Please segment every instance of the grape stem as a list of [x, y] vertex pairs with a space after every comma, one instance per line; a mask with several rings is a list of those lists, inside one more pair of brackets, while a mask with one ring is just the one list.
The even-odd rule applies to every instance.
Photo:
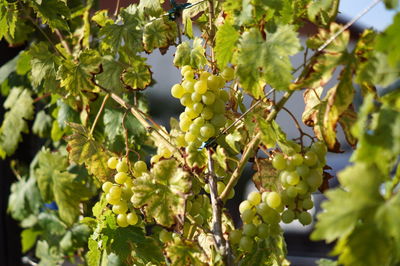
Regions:
[[109, 94], [106, 94], [103, 100], [100, 108], [96, 115], [95, 119], [92, 126], [90, 130], [90, 136], [93, 136], [93, 132], [96, 125], [101, 114], [104, 109], [106, 103], [109, 97]]

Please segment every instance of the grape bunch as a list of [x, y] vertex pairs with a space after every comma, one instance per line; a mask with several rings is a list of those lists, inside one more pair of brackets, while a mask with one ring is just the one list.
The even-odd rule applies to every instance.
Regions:
[[[131, 203], [130, 204], [130, 199], [132, 196], [132, 190], [131, 190], [133, 183], [132, 179], [129, 173], [129, 168], [127, 162], [123, 159], [119, 159], [115, 157], [110, 157], [107, 163], [108, 167], [112, 169], [116, 169], [117, 173], [115, 174], [114, 179], [115, 183], [108, 181], [102, 184], [102, 189], [106, 194], [106, 201], [112, 205], [112, 210], [117, 216], [117, 224], [121, 227], [126, 227], [129, 225], [133, 225], [137, 224], [139, 219]], [[137, 161], [134, 165], [133, 173], [133, 177], [138, 177], [142, 175], [142, 173], [147, 171], [147, 166], [145, 162], [141, 161]]]
[[281, 216], [283, 223], [290, 223], [297, 218], [301, 224], [306, 225], [310, 224], [312, 220], [311, 214], [308, 212], [313, 206], [311, 195], [314, 192], [320, 187], [323, 181], [323, 168], [326, 164], [325, 157], [327, 150], [325, 145], [321, 142], [314, 142], [304, 155], [297, 153], [290, 155], [286, 155], [282, 153], [278, 153], [273, 157], [272, 162], [273, 167], [279, 172], [279, 177], [282, 188], [280, 194], [277, 193], [286, 209], [282, 212]]
[[226, 117], [224, 116], [225, 108], [225, 104], [229, 98], [228, 93], [223, 89], [225, 82], [233, 79], [234, 71], [232, 68], [225, 68], [220, 75], [214, 75], [206, 71], [201, 71], [197, 73], [197, 80], [194, 71], [188, 64], [181, 69], [183, 80], [181, 84], [175, 84], [171, 89], [171, 93], [173, 97], [180, 99], [181, 104], [185, 106], [185, 110], [180, 115], [180, 120], [179, 125], [184, 135], [178, 136], [176, 144], [180, 147], [184, 147], [190, 144], [199, 147], [201, 143], [206, 141], [217, 134], [220, 128], [224, 126], [226, 122]]
[[280, 186], [277, 187], [277, 191], [266, 191], [262, 193], [254, 191], [249, 194], [247, 199], [239, 205], [239, 209], [243, 223], [243, 228], [231, 231], [229, 237], [232, 244], [238, 244], [240, 249], [246, 252], [251, 251], [255, 243], [279, 232], [279, 222], [290, 223], [297, 218], [302, 225], [309, 225], [312, 221], [312, 215], [308, 212], [313, 206], [313, 202], [311, 197], [311, 193], [315, 192], [322, 183], [323, 179], [323, 168], [325, 164], [326, 146], [321, 142], [317, 142], [312, 144], [310, 148], [304, 155], [294, 152], [290, 155], [286, 155], [282, 153], [276, 153], [272, 160], [272, 165], [279, 173]]

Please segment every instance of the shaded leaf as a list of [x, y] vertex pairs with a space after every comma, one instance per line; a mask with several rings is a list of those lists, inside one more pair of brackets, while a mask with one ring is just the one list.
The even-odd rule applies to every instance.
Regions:
[[147, 53], [151, 53], [154, 49], [159, 48], [162, 54], [166, 53], [166, 48], [175, 43], [175, 39], [177, 38], [177, 34], [178, 30], [175, 23], [163, 17], [163, 18], [153, 20], [148, 23], [144, 26], [143, 33], [143, 40], [144, 48]]
[[208, 265], [201, 260], [205, 260], [203, 253], [199, 247], [193, 242], [186, 241], [179, 243], [171, 243], [166, 249], [166, 255], [169, 259], [171, 261], [171, 265], [181, 266], [188, 265]]
[[69, 31], [69, 27], [67, 21], [70, 16], [70, 11], [65, 2], [61, 0], [46, 0], [45, 3], [38, 4], [34, 1], [29, 1], [30, 4], [39, 18], [41, 18], [43, 24], [48, 24], [53, 31], [57, 29], [62, 30]]
[[205, 50], [202, 45], [202, 39], [198, 38], [195, 38], [193, 42], [193, 46], [191, 47], [188, 41], [182, 42], [182, 43], [178, 45], [175, 55], [174, 60], [174, 65], [180, 67], [187, 65], [191, 66], [195, 69], [200, 69], [204, 67], [207, 63], [207, 60], [205, 56]]
[[227, 66], [227, 64], [231, 61], [234, 50], [237, 42], [240, 36], [238, 31], [228, 22], [226, 21], [222, 26], [218, 27], [216, 34], [215, 54], [217, 63], [220, 69], [222, 69]]

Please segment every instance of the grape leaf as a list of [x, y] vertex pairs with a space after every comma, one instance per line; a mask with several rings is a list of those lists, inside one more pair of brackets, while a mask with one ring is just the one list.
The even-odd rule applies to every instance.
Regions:
[[37, 180], [40, 191], [44, 201], [48, 202], [55, 201], [59, 209], [59, 213], [62, 220], [71, 225], [74, 223], [80, 213], [79, 206], [80, 202], [88, 199], [92, 196], [92, 192], [90, 188], [74, 174], [72, 174], [66, 171], [66, 167], [68, 166], [67, 158], [58, 153], [51, 153], [50, 151], [43, 149], [38, 156], [38, 167], [35, 171], [35, 176]]
[[95, 177], [99, 179], [102, 183], [112, 178], [112, 172], [107, 165], [107, 161], [110, 156], [104, 150], [99, 143], [96, 142], [85, 127], [79, 124], [73, 123], [67, 123], [73, 129], [73, 134], [67, 137], [68, 144], [67, 147], [67, 151], [69, 152], [69, 156], [70, 160], [78, 164], [82, 164], [84, 163], [90, 174], [94, 175]]
[[39, 266], [40, 265], [58, 265], [63, 261], [62, 254], [59, 253], [56, 246], [49, 246], [49, 244], [44, 240], [39, 240], [36, 245], [35, 255], [36, 257], [41, 259]]
[[215, 54], [217, 63], [220, 69], [223, 69], [231, 61], [234, 50], [237, 42], [240, 36], [237, 30], [233, 26], [233, 25], [226, 21], [222, 26], [218, 27], [216, 34]]
[[137, 61], [132, 65], [125, 70], [122, 75], [122, 80], [124, 84], [132, 89], [138, 89], [142, 90], [146, 88], [151, 83], [152, 79], [152, 77], [150, 69], [148, 65], [147, 65], [142, 61]]
[[[368, 216], [376, 211], [379, 205], [383, 203], [383, 199], [379, 192], [379, 187], [382, 181], [382, 174], [376, 167], [367, 165], [362, 163], [358, 163], [347, 168], [339, 173], [338, 177], [341, 184], [346, 190], [340, 188], [329, 190], [326, 194], [328, 200], [321, 204], [325, 211], [320, 213], [317, 217], [318, 221], [316, 228], [310, 237], [314, 240], [318, 240], [325, 239], [328, 243], [336, 239], [345, 237], [354, 230], [360, 220]], [[356, 177], [362, 176], [361, 179]]]
[[143, 33], [143, 40], [144, 48], [147, 53], [151, 53], [154, 49], [159, 48], [162, 54], [166, 53], [166, 48], [167, 48], [174, 43], [177, 36], [178, 29], [177, 28], [176, 23], [172, 22], [165, 17], [164, 17], [151, 21], [144, 26]]
[[34, 111], [33, 101], [29, 90], [21, 88], [13, 88], [10, 93], [3, 105], [5, 109], [9, 109], [5, 114], [3, 122], [0, 129], [0, 157], [4, 158], [13, 154], [22, 138], [21, 133], [26, 133], [29, 131], [27, 121], [33, 119]]
[[201, 168], [205, 166], [207, 162], [207, 156], [206, 149], [203, 149], [205, 148], [199, 150], [197, 147], [193, 146], [189, 146], [187, 149], [188, 157], [188, 162], [189, 166], [193, 168], [194, 167]]
[[200, 69], [206, 65], [207, 64], [207, 60], [205, 56], [205, 50], [202, 45], [202, 39], [196, 37], [193, 41], [193, 45], [191, 48], [188, 41], [182, 42], [182, 43], [178, 45], [175, 55], [174, 60], [174, 65], [180, 67], [187, 65], [189, 65], [196, 69]]
[[35, 244], [38, 237], [41, 233], [41, 231], [36, 230], [33, 228], [27, 228], [29, 229], [24, 229], [21, 233], [21, 238], [22, 252], [24, 253], [31, 249]]
[[97, 83], [101, 85], [101, 86], [110, 90], [115, 93], [122, 92], [124, 87], [121, 80], [121, 76], [123, 71], [126, 66], [122, 63], [119, 61], [114, 60], [113, 56], [108, 55], [103, 57], [102, 64], [102, 72], [96, 75]]
[[356, 146], [357, 140], [351, 133], [351, 129], [355, 123], [357, 119], [357, 114], [354, 110], [354, 106], [350, 106], [348, 109], [343, 112], [338, 121], [345, 135], [347, 141], [353, 148]]
[[258, 159], [253, 165], [253, 170], [255, 170], [255, 173], [252, 178], [253, 181], [258, 190], [263, 191], [267, 190], [268, 191], [280, 191], [282, 187], [280, 181], [278, 177], [278, 171], [273, 167], [271, 162], [267, 159]]
[[60, 85], [72, 94], [77, 96], [82, 91], [93, 91], [94, 86], [91, 80], [94, 73], [98, 73], [100, 69], [101, 58], [99, 54], [96, 50], [85, 50], [81, 52], [76, 61], [69, 59], [64, 60], [57, 72], [57, 79], [60, 80]]
[[17, 74], [20, 75], [26, 75], [30, 70], [31, 72], [31, 64], [30, 66], [31, 57], [28, 51], [26, 50], [25, 50], [21, 52], [20, 53], [18, 56], [17, 64], [15, 69]]
[[156, 221], [158, 223], [164, 226], [172, 226], [175, 222], [176, 216], [183, 215], [185, 203], [184, 199], [182, 195], [190, 190], [190, 184], [187, 173], [183, 169], [178, 166], [178, 162], [174, 159], [167, 160], [163, 160], [155, 164], [149, 174], [144, 174], [140, 177], [134, 180], [134, 184], [132, 188], [133, 195], [131, 200], [135, 208], [144, 207], [147, 217], [153, 217]]
[[400, 30], [400, 14], [398, 13], [393, 19], [393, 23], [387, 28], [386, 28], [384, 32], [378, 36], [377, 41], [376, 48], [387, 55], [388, 61], [391, 66], [399, 68], [398, 66], [400, 61], [400, 49], [397, 44], [400, 42], [400, 38], [398, 33]]
[[0, 41], [5, 35], [9, 34], [13, 39], [15, 32], [16, 28], [16, 24], [18, 17], [18, 12], [17, 3], [15, 3], [9, 2], [5, 0], [1, 0], [0, 3]]
[[55, 213], [53, 213], [41, 212], [38, 216], [38, 224], [42, 229], [46, 229], [43, 232], [49, 236], [57, 235], [55, 236], [61, 236], [65, 234], [67, 230], [67, 226], [57, 217]]
[[97, 10], [93, 16], [92, 16], [91, 20], [95, 22], [100, 26], [103, 27], [109, 24], [113, 24], [114, 22], [113, 20], [109, 18], [108, 14], [108, 10]]
[[[394, 9], [398, 7], [399, 3], [397, 0], [386, 0], [382, 1], [385, 3], [386, 8], [390, 9]], [[391, 24], [394, 25], [394, 24], [395, 23]]]
[[316, 24], [320, 24], [325, 26], [330, 24], [331, 22], [335, 20], [336, 17], [338, 12], [339, 2], [338, 0], [321, 0], [317, 1], [311, 1], [307, 9], [308, 15], [309, 20], [314, 23]]
[[[265, 83], [262, 82], [260, 73], [259, 69], [262, 65], [262, 56], [259, 55], [263, 53], [262, 52], [263, 39], [259, 31], [255, 29], [251, 29], [251, 30], [244, 33], [240, 39], [236, 71], [236, 75], [239, 79], [240, 83], [245, 91], [251, 94], [256, 98], [260, 98], [263, 94], [263, 87]], [[259, 53], [254, 53], [254, 51], [259, 51]]]
[[48, 136], [50, 132], [53, 119], [52, 120], [51, 116], [46, 114], [44, 110], [40, 110], [36, 115], [36, 117], [32, 127], [32, 132], [42, 138], [46, 137]]
[[7, 80], [7, 79], [11, 74], [13, 72], [16, 70], [16, 66], [18, 61], [18, 57], [20, 56], [17, 56], [15, 57], [4, 64], [0, 67], [0, 84]]
[[34, 86], [38, 86], [42, 84], [42, 81], [44, 87], [46, 91], [53, 91], [57, 89], [59, 83], [56, 79], [56, 71], [60, 63], [60, 58], [53, 53], [50, 52], [46, 43], [42, 42], [31, 46], [28, 52], [31, 58], [31, 74], [32, 82]]
[[166, 255], [169, 259], [171, 261], [171, 265], [177, 266], [192, 265], [208, 265], [204, 262], [205, 260], [204, 255], [200, 248], [193, 242], [186, 241], [179, 243], [171, 243], [166, 249]]
[[107, 24], [100, 29], [99, 35], [102, 39], [102, 42], [109, 46], [106, 48], [110, 48], [114, 54], [122, 48], [126, 49], [132, 52], [141, 50], [142, 46], [142, 31], [138, 27], [141, 22], [139, 14], [137, 9], [135, 5], [131, 5], [120, 12], [120, 16], [118, 20], [113, 24]]
[[46, 0], [45, 3], [39, 4], [33, 1], [29, 1], [29, 3], [34, 10], [38, 17], [41, 18], [43, 24], [48, 24], [53, 31], [57, 29], [62, 30], [69, 31], [69, 27], [67, 21], [70, 17], [70, 11], [66, 4], [66, 2], [61, 0]]
[[23, 178], [16, 182], [11, 185], [11, 191], [8, 202], [8, 211], [14, 219], [21, 221], [26, 218], [32, 214], [37, 215], [40, 207], [42, 203], [41, 197], [36, 182], [35, 178]]
[[240, 151], [240, 145], [238, 145], [243, 139], [243, 137], [239, 130], [236, 130], [231, 133], [226, 135], [225, 137], [225, 141], [234, 152], [239, 153]]
[[[343, 59], [346, 58], [347, 51], [347, 47], [350, 37], [349, 31], [344, 31], [327, 46], [320, 54], [313, 57], [310, 62], [304, 70], [293, 88], [315, 88], [324, 86], [331, 78], [335, 69], [339, 64], [343, 63]], [[325, 43], [331, 36], [341, 30], [342, 26], [335, 23], [331, 23], [329, 30], [320, 29], [319, 33], [307, 40], [308, 47], [315, 50]]]
[[152, 17], [159, 17], [163, 14], [163, 10], [161, 6], [160, 2], [162, 3], [164, 1], [156, 0], [149, 0], [145, 1], [140, 1], [139, 5], [138, 6], [139, 11], [144, 15], [146, 15]]

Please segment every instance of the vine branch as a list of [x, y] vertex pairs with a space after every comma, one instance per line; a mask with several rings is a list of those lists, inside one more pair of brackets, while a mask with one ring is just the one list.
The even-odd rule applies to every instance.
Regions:
[[92, 136], [94, 131], [94, 129], [102, 112], [104, 109], [106, 103], [109, 97], [109, 96], [110, 95], [106, 94], [103, 100], [99, 110], [96, 116], [92, 126], [90, 130], [90, 136]]

